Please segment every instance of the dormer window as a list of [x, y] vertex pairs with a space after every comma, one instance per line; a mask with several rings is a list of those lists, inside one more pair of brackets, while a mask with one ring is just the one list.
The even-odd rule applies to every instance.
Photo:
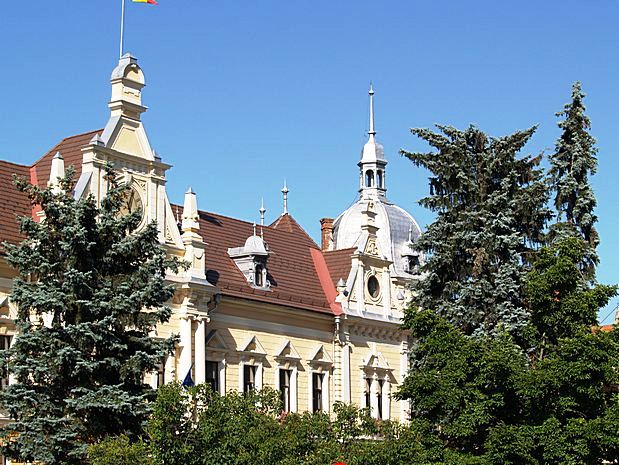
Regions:
[[262, 238], [256, 234], [254, 228], [254, 234], [247, 239], [243, 247], [232, 248], [228, 249], [228, 253], [239, 269], [243, 274], [249, 285], [255, 288], [266, 290], [270, 289], [270, 283], [267, 278], [268, 274], [267, 263], [270, 254], [266, 245]]
[[263, 287], [264, 283], [263, 276], [264, 269], [261, 265], [257, 265], [255, 271], [254, 284], [258, 287]]

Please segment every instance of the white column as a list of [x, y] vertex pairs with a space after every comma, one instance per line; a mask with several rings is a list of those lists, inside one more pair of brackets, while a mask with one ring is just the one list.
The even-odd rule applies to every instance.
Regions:
[[391, 390], [391, 386], [388, 373], [385, 377], [383, 387], [383, 420], [389, 420], [391, 417], [391, 399], [390, 394]]
[[292, 368], [290, 383], [290, 412], [297, 412], [298, 406], [297, 380], [298, 374], [298, 369], [296, 365]]
[[195, 334], [195, 384], [203, 384], [206, 380], [206, 322], [207, 324], [206, 318], [200, 318], [197, 327]]
[[382, 287], [383, 309], [385, 315], [391, 315], [391, 283], [390, 274], [387, 268], [382, 274]]
[[179, 373], [177, 373], [178, 379], [181, 383], [191, 368], [192, 362], [192, 321], [190, 316], [186, 315], [181, 317], [180, 322], [180, 339], [181, 351], [179, 363]]
[[158, 371], [154, 371], [150, 373], [150, 384], [151, 388], [156, 390], [158, 387]]
[[323, 371], [323, 379], [322, 394], [323, 392], [322, 401], [322, 408], [324, 412], [329, 413], [331, 409], [330, 408], [330, 395], [329, 397], [330, 389], [330, 367]]
[[263, 362], [258, 362], [256, 368], [256, 374], [255, 381], [256, 391], [260, 391], [263, 387]]
[[360, 261], [357, 261], [358, 265], [357, 274], [357, 283], [356, 281], [357, 289], [357, 310], [360, 312], [365, 312], [365, 271], [363, 266]]
[[[405, 339], [401, 342], [400, 363], [400, 377], [399, 375], [400, 386], [402, 386], [405, 378], [408, 372], [409, 361], [408, 360], [408, 343]], [[409, 414], [410, 406], [409, 401], [405, 400], [399, 400], [400, 408], [400, 420], [403, 424], [409, 420]]]
[[377, 397], [378, 391], [378, 377], [375, 373], [372, 377], [372, 382], [370, 391], [370, 395], [371, 415], [374, 418], [378, 418], [378, 395]]
[[310, 412], [314, 411], [313, 410], [313, 374], [314, 372], [311, 368], [307, 370], [309, 375], [308, 382], [308, 403], [307, 410]]
[[226, 392], [226, 362], [227, 361], [223, 360], [222, 361], [218, 363], [219, 374], [220, 394], [225, 396]]
[[239, 370], [238, 379], [238, 392], [243, 394], [244, 390], [244, 368], [245, 362], [241, 361], [238, 366]]
[[350, 359], [350, 352], [351, 354], [350, 345], [347, 342], [342, 349], [342, 401], [346, 403], [351, 403], [351, 382]]

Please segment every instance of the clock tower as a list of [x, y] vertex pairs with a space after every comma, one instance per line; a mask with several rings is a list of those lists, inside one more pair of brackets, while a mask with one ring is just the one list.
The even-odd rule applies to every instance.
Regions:
[[126, 207], [127, 211], [141, 209], [143, 213], [141, 227], [152, 221], [157, 221], [160, 242], [181, 254], [183, 249], [183, 242], [165, 190], [166, 172], [171, 166], [164, 163], [151, 146], [140, 116], [148, 109], [142, 103], [142, 91], [145, 86], [145, 76], [135, 57], [125, 53], [111, 74], [112, 97], [109, 103], [110, 117], [103, 131], [93, 137], [89, 144], [82, 149], [83, 155], [82, 171], [75, 189], [75, 195], [79, 197], [91, 194], [99, 201], [105, 195], [108, 186], [105, 180], [105, 165], [111, 164], [123, 182], [130, 187]]

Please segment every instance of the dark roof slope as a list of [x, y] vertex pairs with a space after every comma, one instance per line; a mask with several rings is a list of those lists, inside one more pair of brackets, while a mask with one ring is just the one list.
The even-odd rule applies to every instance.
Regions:
[[19, 222], [18, 217], [27, 216], [31, 214], [30, 204], [28, 198], [22, 193], [17, 190], [13, 182], [13, 175], [30, 179], [29, 167], [4, 161], [0, 161], [0, 242], [5, 241], [15, 244], [21, 242], [24, 238], [19, 229]]
[[56, 153], [60, 152], [64, 160], [65, 167], [74, 166], [76, 171], [74, 179], [76, 182], [81, 174], [82, 164], [82, 148], [88, 144], [96, 134], [101, 134], [103, 130], [99, 130], [73, 136], [64, 139], [50, 150], [33, 165], [36, 177], [39, 187], [43, 188], [47, 186], [47, 182], [49, 178], [52, 160]]
[[354, 248], [329, 251], [322, 252], [324, 256], [332, 281], [335, 286], [340, 279], [343, 279], [346, 283], [351, 269], [352, 263], [351, 257], [357, 249]]
[[253, 234], [253, 224], [251, 223], [207, 212], [200, 212], [200, 234], [208, 244], [206, 252], [207, 277], [211, 283], [219, 287], [223, 293], [228, 295], [326, 313], [331, 313], [331, 309], [320, 283], [311, 254], [311, 249], [319, 249], [316, 245], [292, 218], [286, 219], [287, 223], [297, 225], [291, 228], [263, 227], [259, 226], [257, 230], [264, 232], [264, 240], [268, 246], [270, 255], [267, 264], [271, 286], [270, 290], [264, 291], [252, 288], [228, 254], [228, 249], [243, 246], [247, 238]]

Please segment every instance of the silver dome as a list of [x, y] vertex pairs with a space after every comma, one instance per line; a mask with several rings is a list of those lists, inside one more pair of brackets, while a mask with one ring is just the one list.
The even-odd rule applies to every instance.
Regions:
[[[416, 241], [421, 233], [421, 229], [413, 217], [406, 211], [398, 206], [393, 204], [385, 199], [373, 199], [374, 207], [376, 213], [375, 224], [378, 228], [377, 235], [379, 248], [384, 257], [393, 262], [392, 270], [396, 276], [409, 276], [407, 260], [404, 255], [410, 253], [409, 240], [409, 230], [412, 241]], [[362, 210], [364, 210], [368, 200], [364, 199], [359, 199], [348, 209], [338, 216], [334, 223], [333, 232], [333, 249], [341, 249], [359, 247], [359, 241], [361, 237], [363, 220]]]

